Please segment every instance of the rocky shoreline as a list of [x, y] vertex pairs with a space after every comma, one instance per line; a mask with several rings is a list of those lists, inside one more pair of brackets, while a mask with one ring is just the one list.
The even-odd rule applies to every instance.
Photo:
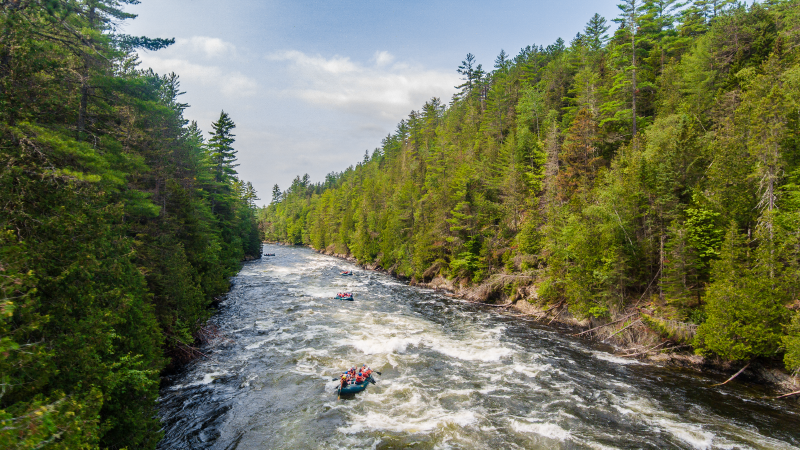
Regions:
[[[414, 285], [439, 291], [450, 297], [502, 309], [516, 317], [527, 318], [548, 325], [555, 323], [576, 331], [573, 335], [588, 340], [605, 342], [612, 346], [616, 356], [634, 358], [658, 365], [675, 367], [727, 377], [737, 374], [737, 381], [764, 386], [773, 391], [775, 397], [800, 391], [800, 380], [790, 375], [781, 367], [769, 361], [753, 361], [739, 374], [742, 365], [715, 358], [709, 358], [693, 353], [690, 345], [661, 337], [643, 323], [649, 315], [647, 308], [629, 308], [608, 319], [576, 319], [569, 311], [565, 303], [543, 308], [535, 304], [536, 295], [535, 286], [527, 285], [517, 288], [511, 296], [502, 293], [492, 298], [492, 293], [496, 294], [498, 281], [491, 278], [480, 285], [458, 284], [439, 275], [428, 281], [420, 281], [402, 276], [377, 264], [361, 264], [353, 256], [311, 248], [316, 252], [343, 259], [365, 269], [385, 273]], [[800, 395], [794, 395], [781, 399], [800, 405]], [[510, 278], [523, 276], [505, 275]]]

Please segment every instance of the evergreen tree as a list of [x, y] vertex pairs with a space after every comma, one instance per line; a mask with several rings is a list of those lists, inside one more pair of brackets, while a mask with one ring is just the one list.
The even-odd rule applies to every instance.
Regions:
[[218, 120], [212, 123], [212, 127], [211, 136], [208, 142], [208, 146], [211, 158], [214, 165], [216, 178], [216, 183], [224, 183], [234, 178], [237, 173], [235, 169], [239, 164], [234, 164], [237, 152], [233, 147], [235, 135], [231, 132], [236, 126], [227, 113], [222, 111]]
[[479, 87], [485, 75], [481, 64], [475, 65], [475, 56], [469, 52], [456, 71], [461, 75], [464, 82], [456, 87], [457, 89], [461, 89], [461, 96], [467, 96]]
[[586, 25], [584, 31], [584, 37], [585, 35], [587, 44], [592, 50], [597, 51], [603, 47], [608, 39], [608, 35], [606, 33], [610, 27], [607, 23], [605, 18], [596, 13], [595, 13]]
[[618, 32], [624, 40], [620, 48], [626, 48], [630, 56], [630, 65], [624, 69], [623, 73], [629, 72], [627, 79], [630, 80], [631, 116], [631, 133], [634, 137], [637, 133], [637, 98], [638, 94], [637, 79], [637, 52], [638, 48], [637, 44], [640, 27], [641, 15], [641, 3], [637, 0], [624, 0], [622, 4], [617, 4], [621, 12], [620, 17], [613, 20], [621, 25]]
[[[698, 329], [697, 340], [700, 351], [711, 352], [730, 360], [746, 361], [756, 357], [770, 357], [776, 355], [780, 347], [783, 326], [788, 312], [783, 305], [787, 300], [780, 278], [771, 262], [773, 254], [768, 240], [758, 247], [753, 256], [748, 255], [744, 241], [733, 223], [728, 232], [718, 260], [713, 266], [712, 273], [714, 281], [709, 287], [705, 298], [707, 319]], [[767, 237], [762, 233], [761, 238]]]
[[271, 202], [274, 203], [278, 203], [281, 201], [282, 193], [280, 189], [278, 184], [275, 184], [272, 189], [272, 198]]

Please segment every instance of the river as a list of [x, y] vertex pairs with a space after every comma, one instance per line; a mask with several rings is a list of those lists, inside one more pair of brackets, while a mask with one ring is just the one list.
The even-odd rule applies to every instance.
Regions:
[[[800, 447], [800, 410], [781, 402], [762, 400], [764, 393], [735, 382], [718, 388], [706, 387], [722, 380], [694, 372], [656, 366], [613, 356], [607, 349], [570, 336], [562, 331], [500, 313], [494, 308], [457, 301], [430, 290], [412, 287], [381, 273], [362, 270], [350, 263], [303, 248], [266, 245], [264, 251], [277, 255], [246, 263], [213, 321], [221, 331], [221, 337], [204, 349], [211, 358], [198, 360], [173, 377], [162, 390], [159, 405], [165, 433], [160, 449], [267, 449], [346, 448], [385, 449], [792, 449]], [[381, 373], [376, 384], [351, 399], [337, 400], [334, 377], [347, 367], [365, 363]], [[353, 291], [355, 302], [332, 300], [334, 293]], [[353, 277], [339, 276], [340, 270], [354, 270]]]

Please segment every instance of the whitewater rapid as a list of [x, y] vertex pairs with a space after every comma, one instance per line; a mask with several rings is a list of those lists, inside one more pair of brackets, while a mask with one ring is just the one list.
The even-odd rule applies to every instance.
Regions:
[[[295, 448], [546, 449], [792, 449], [800, 447], [800, 414], [792, 406], [760, 399], [764, 394], [734, 383], [724, 388], [708, 389], [715, 381], [693, 372], [662, 368], [621, 358], [553, 329], [449, 298], [429, 290], [410, 287], [386, 275], [360, 269], [351, 264], [301, 248], [266, 245], [265, 252], [277, 255], [246, 263], [213, 321], [222, 335], [205, 349], [211, 358], [197, 361], [169, 380], [159, 400], [165, 435], [160, 449], [197, 448], [232, 449]], [[352, 399], [337, 400], [335, 378], [345, 368], [366, 363], [382, 373], [377, 383]], [[354, 292], [355, 302], [331, 299], [339, 291]], [[353, 277], [338, 276], [340, 270], [354, 270]]]

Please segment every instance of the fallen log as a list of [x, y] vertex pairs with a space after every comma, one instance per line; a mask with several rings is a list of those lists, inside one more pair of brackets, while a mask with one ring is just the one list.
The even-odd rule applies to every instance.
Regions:
[[800, 391], [797, 391], [793, 392], [776, 397], [772, 398], [775, 399], [780, 399], [785, 398], [791, 396], [800, 394]]
[[610, 338], [624, 331], [637, 323], [641, 322], [641, 319], [637, 319], [621, 329], [603, 339], [603, 341], [605, 341]]
[[739, 375], [746, 369], [749, 367], [750, 363], [749, 362], [732, 376], [724, 382], [723, 383], [715, 384], [708, 387], [715, 387], [724, 385], [731, 381]]
[[622, 357], [633, 357], [642, 355], [646, 354], [655, 349], [662, 346], [663, 345], [668, 343], [670, 341], [666, 341], [651, 347], [643, 351], [631, 354], [629, 354], [619, 355]]
[[559, 317], [563, 312], [566, 308], [560, 310], [559, 311], [548, 323], [548, 325], [549, 325]]
[[588, 330], [575, 334], [571, 335], [574, 336], [579, 336], [592, 331], [611, 325], [621, 322], [635, 315], [637, 313], [632, 313], [632, 314], [612, 322], [598, 326]]

